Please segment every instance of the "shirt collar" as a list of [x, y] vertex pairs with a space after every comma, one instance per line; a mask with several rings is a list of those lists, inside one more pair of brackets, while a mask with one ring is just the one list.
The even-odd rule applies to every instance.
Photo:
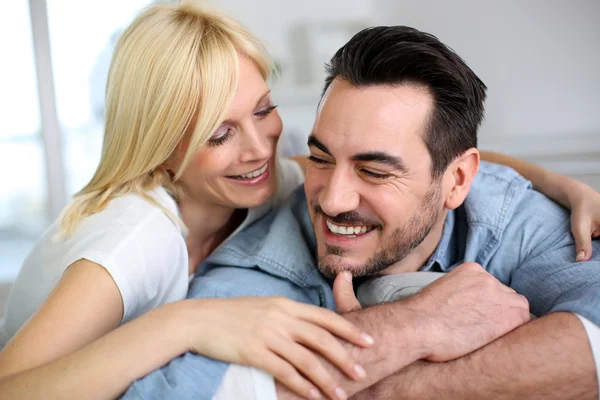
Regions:
[[442, 272], [447, 272], [454, 263], [453, 259], [454, 257], [456, 248], [455, 243], [456, 239], [454, 234], [455, 222], [455, 210], [449, 210], [446, 217], [441, 238], [439, 243], [434, 252], [424, 266], [419, 271], [430, 271], [439, 268]]

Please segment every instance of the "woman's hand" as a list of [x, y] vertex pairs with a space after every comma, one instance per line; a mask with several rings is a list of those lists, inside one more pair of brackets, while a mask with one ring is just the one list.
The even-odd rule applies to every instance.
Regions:
[[588, 261], [592, 255], [592, 238], [596, 238], [600, 237], [600, 193], [589, 186], [579, 181], [572, 179], [568, 185], [567, 197], [568, 205], [571, 209], [571, 227], [576, 243], [577, 254], [576, 261]]
[[364, 378], [364, 370], [350, 355], [336, 336], [358, 346], [367, 347], [373, 344], [373, 339], [335, 312], [315, 306], [277, 297], [240, 297], [242, 298], [185, 300], [189, 311], [185, 317], [192, 329], [186, 332], [190, 351], [223, 361], [253, 366], [271, 374], [280, 382], [302, 397], [320, 399], [320, 391], [330, 398], [339, 400], [338, 386], [319, 358], [313, 351], [321, 355], [351, 378], [357, 380]]

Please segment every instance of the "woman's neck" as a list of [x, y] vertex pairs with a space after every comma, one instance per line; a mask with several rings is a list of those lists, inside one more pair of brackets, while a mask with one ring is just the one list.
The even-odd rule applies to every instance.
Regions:
[[218, 247], [242, 222], [246, 214], [246, 210], [241, 210], [219, 206], [209, 206], [192, 202], [182, 201], [179, 205], [180, 211], [184, 222], [189, 231], [186, 240], [189, 261], [190, 273], [194, 273], [200, 263]]

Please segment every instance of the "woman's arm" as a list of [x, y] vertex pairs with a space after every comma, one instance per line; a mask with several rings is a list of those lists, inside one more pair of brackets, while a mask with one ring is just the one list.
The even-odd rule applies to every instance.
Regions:
[[81, 348], [114, 329], [120, 324], [123, 313], [123, 302], [118, 288], [109, 273], [101, 266], [83, 258], [67, 268], [58, 284], [40, 308], [19, 331], [0, 353], [0, 377], [14, 374], [52, 361]]
[[487, 151], [480, 151], [481, 159], [490, 162], [504, 165], [512, 168], [525, 178], [531, 181], [536, 189], [565, 207], [570, 208], [570, 202], [568, 196], [569, 192], [566, 188], [576, 182], [574, 179], [564, 176], [558, 174], [538, 166], [503, 154]]
[[55, 289], [40, 309], [26, 324], [0, 354], [0, 393], [10, 398], [33, 398], [78, 397], [105, 399], [118, 397], [133, 381], [166, 364], [172, 359], [190, 350], [219, 360], [250, 365], [263, 369], [294, 391], [306, 397], [317, 388], [332, 397], [337, 385], [314, 354], [306, 350], [305, 346], [319, 352], [353, 379], [363, 379], [355, 370], [356, 363], [339, 344], [334, 335], [363, 347], [371, 344], [360, 331], [342, 317], [331, 311], [281, 298], [252, 298], [185, 300], [159, 307], [116, 329], [123, 314], [123, 304], [117, 286], [102, 266], [83, 260], [70, 266]]
[[[166, 306], [150, 312], [139, 318], [114, 330], [83, 348], [47, 363], [7, 375], [0, 378], [0, 392], [8, 398], [79, 398], [98, 399], [117, 398], [136, 379], [165, 364], [186, 351], [176, 308]], [[2, 358], [0, 362], [4, 367], [6, 360]]]
[[577, 250], [576, 261], [588, 261], [592, 254], [592, 238], [600, 237], [600, 195], [597, 191], [585, 184], [572, 178], [567, 177], [512, 157], [493, 152], [481, 151], [481, 158], [486, 161], [501, 164], [512, 168], [532, 182], [535, 188], [550, 198], [567, 208], [571, 209], [571, 229], [576, 241]]

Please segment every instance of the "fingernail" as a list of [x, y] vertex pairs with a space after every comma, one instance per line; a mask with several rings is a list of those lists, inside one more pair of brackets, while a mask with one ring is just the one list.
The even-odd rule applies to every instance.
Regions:
[[313, 388], [314, 389], [311, 389], [309, 394], [311, 398], [316, 400], [317, 399], [321, 399], [321, 395], [319, 391], [318, 390]]
[[335, 393], [338, 399], [342, 400], [346, 400], [348, 397], [346, 393], [342, 388], [338, 387], [337, 389], [336, 387]]
[[366, 333], [362, 333], [361, 336], [362, 340], [368, 345], [370, 345], [374, 344], [374, 338]]
[[354, 370], [357, 376], [362, 379], [366, 377], [366, 372], [363, 367], [358, 364], [357, 363], [354, 367]]
[[583, 261], [585, 256], [585, 252], [586, 251], [582, 250], [577, 254], [576, 260], [577, 262], [582, 261]]
[[351, 283], [352, 281], [352, 274], [348, 271], [344, 271], [343, 274], [344, 274], [344, 278], [347, 282]]

